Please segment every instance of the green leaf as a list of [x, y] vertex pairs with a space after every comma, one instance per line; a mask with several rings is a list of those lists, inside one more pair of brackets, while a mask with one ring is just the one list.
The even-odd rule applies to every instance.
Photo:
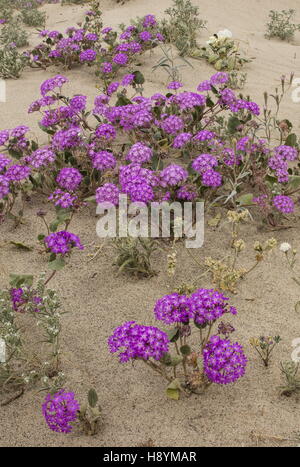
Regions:
[[33, 280], [34, 276], [32, 275], [26, 275], [10, 274], [10, 282], [9, 282], [12, 287], [14, 287], [18, 288], [23, 285], [31, 286], [33, 284]]
[[297, 146], [297, 135], [293, 133], [291, 134], [287, 137], [287, 138], [285, 142], [286, 145], [289, 146], [293, 147]]
[[46, 235], [44, 234], [39, 234], [37, 238], [38, 238], [39, 241], [43, 241], [45, 239]]
[[28, 251], [32, 251], [33, 249], [33, 247], [20, 242], [18, 242], [10, 241], [10, 245], [11, 244], [18, 248], [19, 249], [25, 250]]
[[170, 366], [175, 367], [181, 363], [182, 363], [183, 359], [181, 356], [177, 355], [173, 356], [175, 357], [172, 357]]
[[143, 75], [140, 71], [137, 70], [133, 72], [134, 76], [135, 76], [134, 81], [137, 84], [143, 84], [145, 81], [145, 79]]
[[241, 122], [240, 121], [237, 117], [232, 116], [232, 117], [229, 118], [228, 123], [228, 130], [230, 134], [234, 134], [236, 131]]
[[175, 328], [171, 329], [166, 331], [166, 332], [169, 338], [170, 342], [174, 343], [175, 342], [179, 339], [179, 330], [178, 328]]
[[91, 388], [88, 393], [88, 399], [89, 405], [93, 408], [95, 408], [97, 404], [98, 400], [98, 396], [96, 390], [93, 388]]
[[180, 397], [180, 384], [178, 380], [176, 379], [169, 384], [166, 390], [167, 395], [170, 399], [178, 401]]
[[180, 347], [180, 351], [182, 355], [187, 356], [191, 354], [191, 349], [189, 345], [184, 345]]
[[56, 232], [58, 227], [60, 223], [60, 220], [58, 219], [56, 220], [50, 224], [49, 228], [51, 232]]
[[252, 204], [254, 196], [252, 193], [248, 193], [241, 196], [235, 200], [241, 205], [248, 205]]
[[54, 260], [49, 262], [48, 264], [49, 268], [53, 270], [58, 271], [64, 268], [66, 264], [62, 257], [58, 257]]
[[169, 353], [165, 353], [160, 360], [160, 364], [161, 363], [166, 366], [171, 366], [172, 360], [172, 358], [170, 354]]
[[295, 309], [296, 313], [300, 313], [300, 301], [298, 301], [295, 305]]
[[289, 180], [289, 188], [294, 189], [292, 190], [299, 188], [300, 184], [300, 176], [291, 176]]

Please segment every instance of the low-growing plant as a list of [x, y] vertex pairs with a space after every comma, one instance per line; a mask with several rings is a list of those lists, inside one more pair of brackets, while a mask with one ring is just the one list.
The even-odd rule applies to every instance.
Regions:
[[11, 45], [6, 45], [0, 48], [0, 77], [3, 79], [18, 79], [21, 75], [22, 72], [28, 63], [28, 57], [22, 53], [20, 53], [14, 45], [10, 44]]
[[22, 20], [27, 26], [36, 27], [36, 28], [45, 26], [46, 18], [46, 13], [37, 9], [38, 8], [34, 8], [30, 9], [25, 9], [21, 10], [20, 18], [22, 19]]
[[205, 58], [209, 64], [212, 64], [217, 71], [230, 71], [238, 70], [244, 66], [247, 63], [251, 62], [254, 58], [247, 58], [242, 56], [240, 48], [240, 43], [233, 38], [231, 31], [226, 29], [215, 34], [207, 41], [206, 45], [200, 49], [197, 49], [190, 55], [195, 58]]
[[79, 402], [75, 399], [75, 394], [72, 392], [68, 392], [63, 388], [57, 391], [57, 387], [53, 387], [48, 393], [42, 406], [42, 413], [49, 428], [53, 431], [61, 433], [69, 433], [73, 430], [74, 426], [78, 426], [79, 430], [86, 435], [94, 435], [98, 433], [100, 429], [101, 415], [101, 408], [98, 404], [98, 396], [95, 389], [90, 389], [87, 395], [87, 403], [85, 403], [80, 406]]
[[113, 244], [118, 253], [115, 263], [118, 267], [118, 273], [124, 272], [139, 277], [152, 277], [158, 273], [153, 268], [151, 262], [151, 257], [158, 247], [158, 242], [152, 239], [137, 237], [138, 238], [129, 237], [124, 238], [119, 238], [114, 240]]
[[[46, 287], [50, 279], [46, 279], [43, 273], [35, 284], [33, 276], [27, 275], [11, 275], [10, 288], [0, 291], [1, 308], [0, 313], [0, 337], [4, 341], [6, 349], [5, 361], [0, 364], [0, 383], [2, 388], [22, 389], [35, 383], [42, 378], [57, 376], [60, 369], [60, 349], [59, 338], [61, 330], [61, 304], [55, 291]], [[28, 341], [28, 337], [24, 332], [24, 322], [28, 325], [32, 320], [42, 329], [43, 341], [47, 346], [48, 350], [44, 356], [40, 348], [37, 356], [32, 356]]]
[[266, 37], [269, 39], [276, 37], [282, 40], [291, 41], [294, 37], [296, 31], [300, 31], [300, 24], [296, 24], [292, 23], [294, 17], [297, 10], [290, 9], [286, 10], [279, 11], [271, 10], [269, 14], [269, 21], [267, 24], [267, 30]]
[[281, 362], [281, 371], [285, 379], [285, 384], [280, 387], [281, 391], [281, 395], [290, 396], [294, 393], [298, 393], [300, 390], [300, 377], [298, 373], [299, 369], [299, 363], [292, 361], [287, 361], [285, 362]]
[[270, 363], [271, 356], [275, 348], [279, 343], [282, 339], [278, 335], [273, 337], [267, 336], [261, 336], [258, 338], [251, 338], [250, 341], [251, 346], [254, 348], [259, 355], [265, 367], [268, 367]]
[[[221, 322], [216, 331], [212, 330], [217, 320], [227, 314], [236, 314], [236, 309], [228, 304], [228, 299], [217, 291], [205, 289], [198, 289], [190, 296], [174, 293], [165, 296], [158, 300], [154, 308], [154, 314], [156, 319], [171, 327], [167, 332], [153, 326], [141, 326], [132, 321], [126, 323], [116, 329], [108, 341], [111, 353], [119, 352], [120, 363], [141, 361], [168, 382], [167, 395], [170, 399], [178, 400], [181, 395], [188, 395], [192, 393], [202, 394], [212, 384], [228, 384], [234, 382], [245, 374], [247, 359], [240, 344], [230, 342], [229, 337], [235, 329], [228, 323]], [[197, 341], [196, 347], [191, 346]]]
[[175, 45], [179, 51], [181, 55], [190, 55], [193, 50], [198, 48], [197, 38], [200, 31], [206, 26], [206, 22], [199, 17], [199, 7], [192, 4], [190, 0], [173, 0], [173, 6], [165, 10], [165, 14], [169, 17], [162, 20], [160, 24], [161, 31], [166, 41]]
[[3, 27], [0, 32], [0, 44], [5, 45], [13, 45], [16, 47], [23, 47], [29, 44], [28, 39], [28, 33], [22, 29], [20, 19], [14, 19], [8, 24]]

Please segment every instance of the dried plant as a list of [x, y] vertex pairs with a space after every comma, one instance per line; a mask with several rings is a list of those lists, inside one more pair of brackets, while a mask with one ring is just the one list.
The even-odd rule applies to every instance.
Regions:
[[281, 365], [280, 363], [282, 374], [284, 375], [285, 381], [286, 384], [280, 387], [281, 391], [281, 394], [286, 396], [290, 396], [294, 393], [300, 391], [300, 378], [298, 374], [299, 367], [299, 363], [293, 362], [295, 361], [287, 361], [285, 362], [281, 362]]
[[261, 336], [258, 338], [252, 338], [250, 339], [250, 343], [255, 350], [256, 350], [264, 364], [266, 368], [267, 367], [269, 366], [271, 355], [274, 349], [279, 343], [282, 339], [278, 335], [273, 337], [267, 336]]
[[278, 38], [284, 41], [290, 41], [294, 38], [295, 32], [300, 30], [300, 24], [295, 24], [291, 22], [295, 15], [296, 11], [292, 9], [285, 10], [279, 11], [271, 10], [269, 14], [269, 21], [267, 24], [267, 31], [266, 36], [269, 40], [274, 37]]

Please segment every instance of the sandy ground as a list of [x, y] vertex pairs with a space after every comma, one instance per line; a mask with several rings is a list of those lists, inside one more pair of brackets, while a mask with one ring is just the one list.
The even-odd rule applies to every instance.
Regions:
[[[42, 394], [33, 390], [1, 410], [0, 446], [134, 446], [145, 442], [151, 438], [156, 446], [213, 446], [298, 445], [294, 434], [300, 431], [299, 414], [299, 397], [284, 398], [279, 396], [278, 387], [282, 382], [278, 361], [290, 359], [293, 339], [300, 337], [300, 321], [294, 311], [294, 304], [299, 298], [299, 291], [289, 277], [282, 253], [276, 252], [239, 286], [239, 293], [231, 299], [240, 312], [232, 321], [237, 330], [235, 337], [244, 345], [250, 361], [246, 376], [237, 383], [228, 387], [214, 386], [203, 396], [194, 396], [176, 403], [166, 399], [164, 392], [165, 383], [141, 365], [119, 365], [116, 357], [108, 354], [106, 342], [114, 327], [128, 320], [135, 320], [141, 323], [154, 324], [152, 309], [156, 300], [182, 283], [191, 281], [200, 271], [182, 247], [178, 247], [178, 270], [173, 281], [166, 276], [166, 255], [158, 254], [153, 262], [160, 275], [149, 280], [136, 281], [123, 276], [117, 277], [112, 265], [114, 254], [109, 246], [95, 261], [88, 262], [88, 254], [93, 252], [93, 245], [100, 244], [95, 232], [96, 219], [92, 207], [78, 216], [72, 225], [72, 231], [80, 236], [86, 247], [85, 253], [76, 253], [64, 273], [53, 280], [52, 285], [59, 290], [67, 313], [63, 320], [63, 368], [68, 378], [68, 386], [82, 401], [87, 390], [93, 385], [98, 391], [103, 411], [103, 426], [101, 432], [93, 438], [72, 434], [65, 436], [49, 431], [41, 414]], [[265, 23], [270, 9], [282, 9], [282, 2], [278, 0], [253, 0], [250, 7], [246, 0], [193, 0], [201, 6], [202, 17], [208, 20], [208, 31], [203, 31], [200, 40], [205, 41], [207, 36], [220, 29], [229, 28], [235, 36], [244, 40], [249, 55], [257, 57], [255, 61], [247, 66], [248, 80], [245, 91], [261, 105], [263, 92], [279, 85], [281, 74], [300, 73], [300, 33], [292, 44], [264, 39]], [[27, 115], [27, 109], [31, 102], [38, 97], [40, 83], [49, 76], [57, 73], [57, 69], [46, 71], [27, 71], [19, 81], [7, 81], [7, 102], [0, 104], [0, 129], [11, 128], [20, 124], [29, 124], [37, 135], [36, 115]], [[36, 252], [22, 252], [4, 245], [0, 251], [0, 288], [5, 285], [8, 273], [34, 273], [46, 269], [45, 259]], [[103, 1], [105, 25], [114, 26], [138, 15], [153, 13], [160, 17], [172, 1], [153, 0], [149, 9], [149, 0], [132, 0], [117, 8], [112, 0]], [[33, 197], [26, 207], [26, 223], [14, 231], [10, 221], [0, 226], [0, 243], [8, 239], [33, 244], [42, 227], [35, 214], [38, 209], [45, 206], [42, 200]], [[270, 368], [265, 370], [248, 343], [250, 336], [279, 334], [283, 338]], [[228, 227], [223, 222], [217, 230], [207, 227], [204, 247], [195, 253], [201, 262], [207, 256], [222, 257], [228, 250]], [[298, 234], [299, 222], [298, 217], [293, 220], [291, 229], [269, 233], [260, 231], [254, 223], [243, 227], [244, 237], [250, 246], [256, 241], [274, 236], [279, 242], [288, 241], [299, 250], [300, 242]], [[47, 28], [64, 29], [82, 19], [86, 7], [47, 5], [46, 9], [48, 14]], [[91, 99], [97, 94], [93, 70], [81, 68], [63, 73], [70, 79], [69, 92], [88, 94]], [[150, 56], [145, 57], [143, 71], [147, 78], [146, 92], [160, 91], [165, 85], [165, 76], [159, 73], [153, 74], [151, 68], [161, 55], [156, 51]], [[202, 61], [192, 61], [194, 69], [183, 69], [183, 81], [188, 89], [193, 90], [199, 82], [209, 77], [214, 71]], [[300, 117], [299, 108], [288, 95], [282, 107], [282, 118], [290, 118], [299, 133]], [[297, 8], [299, 0], [286, 0], [284, 8]], [[210, 286], [209, 281], [199, 282], [199, 287]], [[245, 265], [250, 265], [249, 259], [244, 255]]]

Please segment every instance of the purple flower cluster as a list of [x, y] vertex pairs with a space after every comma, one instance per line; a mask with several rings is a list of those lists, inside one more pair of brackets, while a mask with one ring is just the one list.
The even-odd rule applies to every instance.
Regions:
[[81, 250], [84, 248], [80, 241], [79, 237], [72, 233], [65, 231], [59, 231], [61, 232], [52, 233], [46, 237], [45, 237], [44, 241], [46, 246], [52, 253], [65, 255], [70, 252], [72, 248], [78, 248]]
[[79, 199], [76, 195], [66, 192], [63, 191], [59, 189], [57, 189], [49, 196], [48, 200], [53, 201], [55, 206], [58, 206], [64, 209], [67, 209], [73, 207], [75, 202]]
[[49, 165], [55, 161], [56, 157], [55, 153], [48, 147], [44, 147], [36, 150], [31, 155], [26, 158], [26, 162], [32, 166], [33, 167], [37, 169], [44, 166], [48, 166]]
[[271, 169], [275, 171], [277, 178], [280, 183], [284, 183], [288, 182], [289, 178], [288, 167], [288, 161], [293, 161], [297, 159], [298, 155], [298, 151], [294, 148], [289, 146], [282, 145], [275, 148], [273, 156], [269, 160], [268, 164]]
[[154, 314], [157, 320], [159, 320], [169, 325], [177, 323], [188, 323], [190, 318], [194, 317], [193, 316], [191, 309], [190, 299], [184, 295], [180, 295], [177, 293], [172, 293], [174, 294], [167, 295], [158, 300], [155, 305], [154, 310]]
[[189, 297], [175, 293], [163, 297], [157, 301], [154, 309], [154, 313], [157, 319], [162, 321], [167, 324], [180, 323], [178, 322], [188, 323], [191, 318], [197, 325], [205, 327], [207, 324], [212, 323], [221, 317], [226, 313], [230, 313], [234, 315], [237, 313], [236, 308], [227, 305], [229, 299], [219, 292], [211, 289], [199, 289]]
[[0, 175], [0, 200], [7, 196], [9, 194], [10, 190], [10, 183], [8, 179], [4, 175]]
[[115, 329], [113, 335], [108, 339], [108, 343], [111, 354], [122, 350], [119, 354], [119, 360], [122, 364], [131, 360], [138, 359], [148, 360], [151, 358], [158, 361], [162, 358], [164, 354], [168, 352], [168, 348], [169, 340], [167, 334], [155, 327], [151, 326], [144, 326], [135, 324], [135, 321], [130, 321]]
[[192, 136], [192, 134], [183, 132], [176, 136], [173, 142], [173, 147], [177, 149], [181, 149], [184, 146], [191, 140]]
[[226, 313], [230, 313], [234, 315], [238, 312], [236, 310], [233, 306], [228, 306], [228, 298], [221, 293], [212, 289], [199, 289], [191, 295], [191, 309], [193, 314], [193, 318], [196, 324], [205, 326], [207, 324], [213, 322], [224, 315]]
[[116, 206], [119, 204], [119, 199], [120, 191], [118, 187], [112, 183], [107, 183], [97, 189], [96, 192], [96, 201], [98, 204], [103, 203], [110, 203]]
[[279, 195], [278, 195], [273, 198], [273, 204], [276, 209], [282, 213], [287, 214], [293, 213], [294, 212], [295, 206], [293, 201], [289, 196]]
[[75, 394], [71, 392], [67, 392], [63, 389], [52, 395], [50, 393], [46, 396], [45, 401], [42, 407], [42, 412], [46, 422], [50, 429], [56, 432], [64, 433], [68, 433], [72, 431], [72, 426], [71, 422], [73, 422], [77, 419], [78, 413], [80, 406], [78, 402], [75, 398]]
[[117, 162], [114, 156], [111, 152], [105, 151], [102, 151], [98, 152], [93, 152], [90, 154], [93, 168], [97, 169], [98, 170], [103, 171], [116, 168], [115, 167]]
[[116, 136], [116, 131], [113, 125], [107, 124], [102, 124], [98, 126], [95, 131], [95, 137], [99, 138], [103, 138], [106, 140], [114, 140]]
[[69, 191], [75, 191], [76, 189], [80, 184], [82, 180], [82, 176], [78, 169], [72, 167], [68, 167], [60, 170], [59, 174], [56, 178], [56, 182], [58, 183], [60, 187]]
[[215, 87], [219, 85], [226, 84], [229, 80], [229, 76], [227, 73], [223, 72], [219, 72], [214, 75], [208, 80], [202, 82], [198, 85], [197, 90], [200, 92], [207, 91], [211, 91], [213, 87]]
[[165, 133], [176, 136], [175, 135], [184, 129], [184, 124], [183, 120], [179, 117], [175, 115], [171, 115], [171, 116], [165, 118], [161, 123], [161, 127]]
[[180, 200], [187, 201], [194, 201], [198, 196], [197, 188], [194, 185], [190, 184], [188, 185], [184, 185], [179, 188], [176, 193], [176, 197]]
[[48, 79], [42, 83], [41, 87], [40, 88], [41, 94], [44, 98], [50, 91], [54, 91], [54, 89], [58, 88], [60, 89], [63, 85], [64, 84], [68, 82], [68, 79], [63, 76], [59, 75], [58, 75], [53, 78]]
[[233, 343], [228, 339], [224, 339], [218, 336], [212, 336], [203, 351], [203, 357], [204, 371], [208, 379], [213, 382], [219, 384], [227, 384], [232, 383], [244, 376], [247, 363], [247, 359], [244, 353], [243, 348], [239, 343]]
[[21, 181], [25, 179], [29, 176], [31, 170], [30, 167], [21, 165], [11, 165], [7, 170], [5, 174], [5, 176], [9, 181], [13, 182], [17, 182]]
[[150, 161], [153, 155], [153, 150], [143, 143], [139, 142], [136, 142], [130, 149], [127, 155], [126, 159], [134, 163], [142, 164]]
[[175, 186], [183, 182], [188, 178], [188, 174], [187, 170], [180, 166], [175, 164], [171, 164], [161, 171], [160, 175], [161, 179], [161, 186], [165, 187], [168, 186]]
[[81, 62], [92, 62], [96, 60], [97, 54], [95, 50], [91, 49], [86, 49], [88, 50], [83, 50], [80, 54], [79, 58]]
[[6, 167], [11, 163], [11, 159], [4, 155], [5, 154], [0, 154], [0, 173], [3, 172]]

